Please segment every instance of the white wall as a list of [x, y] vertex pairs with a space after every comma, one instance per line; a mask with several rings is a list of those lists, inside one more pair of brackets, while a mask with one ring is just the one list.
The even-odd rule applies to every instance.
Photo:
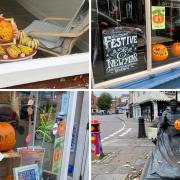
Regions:
[[[82, 2], [82, 0], [17, 0], [24, 8], [32, 14], [38, 18], [36, 19], [42, 19], [49, 16], [68, 17], [73, 17], [73, 16], [78, 9], [80, 5]], [[77, 46], [81, 49], [85, 51], [88, 50], [89, 44], [87, 40], [89, 35], [88, 36], [88, 32], [84, 37], [83, 36], [79, 42], [78, 40]]]

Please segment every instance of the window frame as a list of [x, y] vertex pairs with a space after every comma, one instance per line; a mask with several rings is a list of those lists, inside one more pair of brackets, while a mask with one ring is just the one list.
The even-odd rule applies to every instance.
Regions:
[[89, 52], [84, 53], [74, 54], [68, 55], [55, 57], [43, 58], [35, 59], [24, 61], [9, 63], [7, 63], [1, 64], [0, 69], [0, 78], [1, 76], [0, 84], [0, 88], [4, 88], [18, 85], [31, 83], [41, 81], [60, 78], [65, 77], [78, 75], [83, 74], [88, 74], [89, 72]]
[[162, 72], [170, 69], [175, 67], [179, 67], [180, 65], [180, 61], [169, 64], [163, 65], [159, 67], [153, 68], [152, 63], [152, 53], [151, 55], [152, 49], [152, 44], [151, 21], [151, 0], [145, 0], [145, 6], [146, 24], [146, 44], [147, 48], [146, 52], [147, 56], [147, 70], [142, 71], [137, 73], [132, 74], [123, 76], [118, 78], [114, 78], [114, 79], [98, 83], [95, 83], [93, 71], [93, 69], [91, 65], [92, 77], [92, 84], [93, 88], [98, 89], [104, 89], [118, 84], [123, 83], [140, 78], [142, 78], [145, 76], [151, 75], [153, 74]]

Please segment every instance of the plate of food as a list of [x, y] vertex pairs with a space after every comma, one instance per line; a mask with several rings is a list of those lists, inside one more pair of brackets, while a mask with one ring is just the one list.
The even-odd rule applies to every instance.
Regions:
[[28, 60], [28, 59], [32, 59], [33, 56], [37, 53], [37, 49], [34, 49], [27, 46], [22, 45], [18, 44], [20, 45], [14, 45], [0, 46], [0, 63], [12, 62]]
[[22, 61], [30, 59], [37, 53], [37, 50], [39, 45], [39, 41], [28, 36], [25, 32], [21, 31], [19, 31], [14, 20], [15, 19], [7, 19], [1, 16], [0, 14], [0, 63], [11, 62]]

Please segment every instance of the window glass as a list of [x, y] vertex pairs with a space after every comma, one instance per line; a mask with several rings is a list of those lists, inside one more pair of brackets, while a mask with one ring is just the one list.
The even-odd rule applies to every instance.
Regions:
[[151, 9], [152, 17], [152, 55], [153, 67], [155, 67], [167, 64], [174, 62], [179, 61], [180, 55], [180, 42], [179, 44], [180, 38], [180, 1], [178, 0], [172, 0], [174, 1], [168, 0], [155, 0], [151, 1], [152, 5]]
[[118, 77], [120, 77], [141, 71], [146, 70], [147, 66], [146, 59], [146, 43], [145, 36], [146, 32], [145, 21], [145, 0], [110, 0], [106, 1], [102, 0], [92, 0], [92, 65], [95, 83], [97, 83], [112, 79]]

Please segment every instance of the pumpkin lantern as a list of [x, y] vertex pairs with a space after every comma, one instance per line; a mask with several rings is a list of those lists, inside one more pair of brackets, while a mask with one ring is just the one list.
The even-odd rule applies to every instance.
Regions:
[[167, 60], [168, 56], [168, 49], [162, 44], [154, 44], [156, 45], [152, 45], [152, 60], [156, 62], [164, 61]]
[[180, 56], [180, 42], [175, 42], [174, 44], [173, 42], [172, 48], [172, 52], [174, 56]]
[[14, 146], [16, 142], [15, 137], [15, 131], [13, 127], [14, 126], [12, 126], [8, 123], [4, 122], [0, 122], [0, 152], [8, 151], [12, 149]]
[[177, 130], [180, 130], [180, 119], [179, 119], [177, 120], [176, 120], [174, 124], [174, 128]]
[[0, 43], [7, 43], [12, 41], [13, 39], [14, 34], [13, 30], [13, 26], [12, 26], [11, 22], [8, 21], [1, 17], [0, 18]]

